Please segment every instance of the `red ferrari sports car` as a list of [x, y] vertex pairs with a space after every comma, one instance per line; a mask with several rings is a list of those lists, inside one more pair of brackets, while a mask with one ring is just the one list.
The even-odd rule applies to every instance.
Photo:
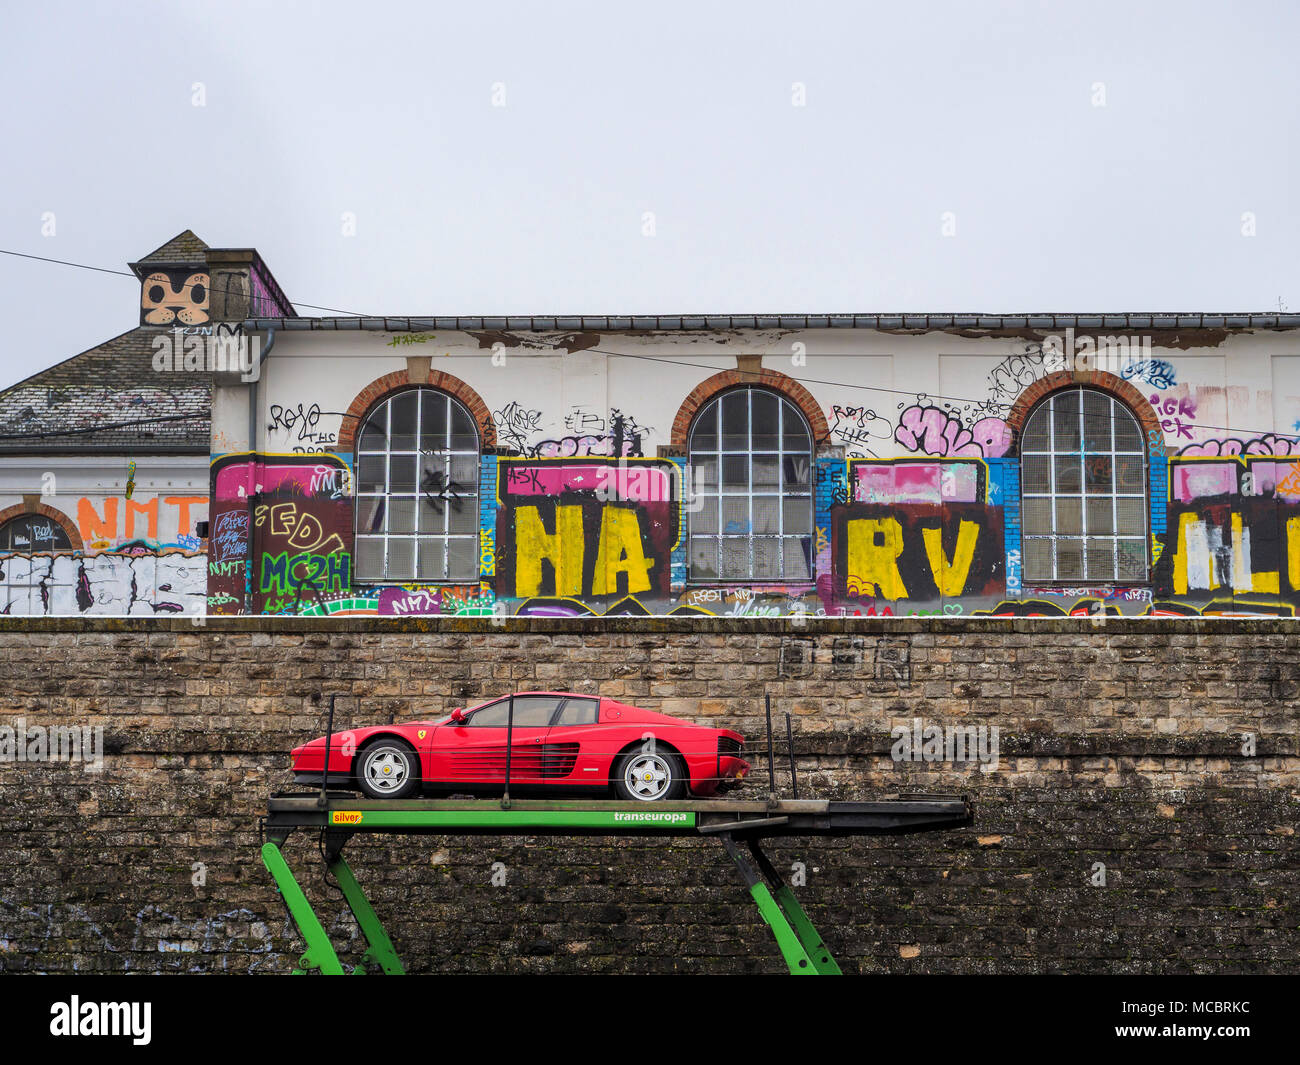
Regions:
[[[709, 795], [742, 782], [750, 767], [742, 757], [744, 738], [732, 730], [703, 726], [608, 699], [569, 693], [515, 693], [510, 751], [510, 787], [522, 790], [612, 790], [619, 798], [648, 802]], [[329, 784], [353, 785], [371, 798], [403, 798], [427, 791], [500, 791], [506, 779], [508, 721], [511, 697], [506, 696], [469, 709], [456, 709], [443, 719], [351, 729], [334, 734], [329, 743]], [[298, 784], [320, 785], [325, 767], [326, 741], [324, 736], [292, 750], [293, 773]]]

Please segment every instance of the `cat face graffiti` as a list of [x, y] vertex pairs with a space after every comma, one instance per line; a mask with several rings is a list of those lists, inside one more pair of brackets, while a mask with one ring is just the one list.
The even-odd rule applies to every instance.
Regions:
[[156, 271], [145, 279], [142, 289], [142, 319], [145, 324], [167, 325], [177, 321], [187, 326], [208, 322], [209, 290], [210, 278], [206, 272], [171, 271]]

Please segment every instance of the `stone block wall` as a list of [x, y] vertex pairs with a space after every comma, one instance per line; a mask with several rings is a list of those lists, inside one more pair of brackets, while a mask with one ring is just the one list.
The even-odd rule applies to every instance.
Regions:
[[[784, 841], [770, 849], [780, 868], [807, 876], [798, 892], [847, 972], [1297, 972], [1300, 953], [1300, 759], [1297, 755], [1300, 631], [1293, 622], [1219, 619], [881, 619], [806, 621], [759, 619], [343, 619], [0, 620], [0, 724], [104, 726], [106, 755], [99, 773], [78, 765], [0, 761], [0, 971], [288, 971], [302, 948], [258, 856], [258, 820], [269, 792], [289, 788], [288, 749], [323, 731], [325, 696], [338, 691], [341, 727], [435, 714], [514, 689], [591, 691], [746, 733], [751, 751], [762, 749], [763, 695], [771, 694], [780, 736], [791, 713], [803, 796], [859, 799], [910, 790], [972, 795], [977, 819], [970, 829], [901, 837]], [[707, 840], [392, 838], [354, 839], [347, 854], [412, 972], [783, 972], [779, 953], [720, 846]], [[892, 728], [921, 725], [997, 727], [997, 765], [894, 760]], [[289, 857], [311, 899], [331, 914], [343, 908], [316, 855], [317, 841], [300, 832], [289, 843]], [[350, 962], [362, 949], [349, 919], [330, 929]], [[765, 764], [756, 757], [751, 796], [766, 793]], [[491, 884], [498, 861], [507, 882]]]

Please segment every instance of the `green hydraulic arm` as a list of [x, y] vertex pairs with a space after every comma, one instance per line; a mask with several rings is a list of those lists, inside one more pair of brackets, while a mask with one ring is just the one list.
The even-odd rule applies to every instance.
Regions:
[[368, 945], [353, 973], [405, 974], [405, 969], [390, 938], [341, 852], [355, 833], [507, 835], [591, 835], [712, 836], [719, 839], [740, 872], [764, 922], [770, 927], [789, 971], [798, 975], [840, 975], [840, 968], [788, 884], [762, 850], [762, 841], [768, 837], [857, 835], [948, 829], [971, 823], [972, 813], [967, 799], [948, 796], [853, 802], [806, 800], [658, 802], [651, 807], [599, 801], [512, 801], [510, 808], [472, 800], [366, 800], [339, 793], [324, 795], [276, 795], [270, 800], [261, 857], [307, 947], [293, 973], [343, 974], [347, 972], [319, 919], [291, 871], [281, 847], [297, 827], [322, 832], [325, 861]]
[[292, 971], [296, 975], [314, 971], [329, 975], [342, 975], [344, 970], [326, 932], [292, 873], [277, 843], [268, 840], [261, 849], [263, 863], [271, 874], [291, 916], [308, 948], [301, 957], [299, 967]]
[[775, 890], [774, 899], [786, 916], [792, 926], [799, 941], [817, 972], [823, 975], [842, 975], [841, 970], [800, 904], [791, 888], [765, 855], [757, 839], [750, 839], [749, 848], [755, 861]]
[[[263, 862], [274, 879], [289, 912], [308, 948], [294, 974], [314, 972], [331, 975], [342, 975], [345, 971], [324, 928], [292, 873], [277, 843], [269, 841], [262, 848]], [[328, 869], [335, 878], [367, 943], [367, 949], [353, 974], [364, 975], [370, 966], [377, 966], [386, 975], [405, 975], [405, 970], [386, 931], [341, 853], [336, 850], [329, 856]]]
[[377, 965], [385, 975], [405, 975], [405, 970], [387, 933], [348, 865], [340, 853], [335, 856], [329, 865], [329, 870], [335, 877], [368, 945], [355, 974], [365, 974], [368, 965]]
[[790, 973], [794, 975], [841, 975], [841, 970], [789, 887], [764, 854], [757, 840], [749, 840], [749, 848], [754, 859], [771, 885], [765, 882], [743, 854], [730, 834], [720, 834], [721, 842], [743, 877], [765, 923], [771, 928]]

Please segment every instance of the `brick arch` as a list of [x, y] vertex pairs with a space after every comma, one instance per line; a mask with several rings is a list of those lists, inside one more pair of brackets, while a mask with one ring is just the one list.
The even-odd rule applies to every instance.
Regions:
[[[1011, 454], [1018, 454], [1021, 433], [1031, 411], [1050, 394], [1068, 387], [1092, 387], [1109, 393], [1128, 407], [1138, 421], [1144, 434], [1144, 444], [1154, 454], [1165, 455], [1164, 434], [1158, 417], [1144, 395], [1130, 382], [1105, 371], [1095, 370], [1067, 370], [1051, 374], [1035, 382], [1018, 397], [1005, 420], [1015, 442]], [[1162, 441], [1158, 449], [1152, 446], [1151, 440]]]
[[690, 426], [697, 413], [720, 392], [740, 386], [767, 388], [780, 393], [797, 406], [807, 419], [813, 435], [814, 445], [825, 442], [829, 436], [829, 426], [820, 406], [810, 393], [796, 380], [778, 371], [766, 369], [752, 370], [733, 369], [720, 372], [708, 378], [695, 387], [682, 403], [672, 425], [671, 440], [673, 447], [687, 447]]
[[354, 449], [356, 432], [367, 414], [378, 402], [400, 389], [428, 386], [449, 393], [468, 409], [479, 430], [481, 449], [485, 452], [496, 447], [495, 425], [490, 410], [475, 390], [458, 378], [440, 371], [430, 370], [427, 380], [414, 379], [406, 369], [385, 375], [364, 388], [353, 400], [343, 418], [336, 451], [349, 451]]
[[15, 518], [36, 514], [47, 518], [59, 524], [69, 538], [71, 550], [84, 551], [84, 543], [77, 526], [71, 517], [52, 507], [41, 503], [32, 504], [21, 503], [0, 510], [0, 527]]

